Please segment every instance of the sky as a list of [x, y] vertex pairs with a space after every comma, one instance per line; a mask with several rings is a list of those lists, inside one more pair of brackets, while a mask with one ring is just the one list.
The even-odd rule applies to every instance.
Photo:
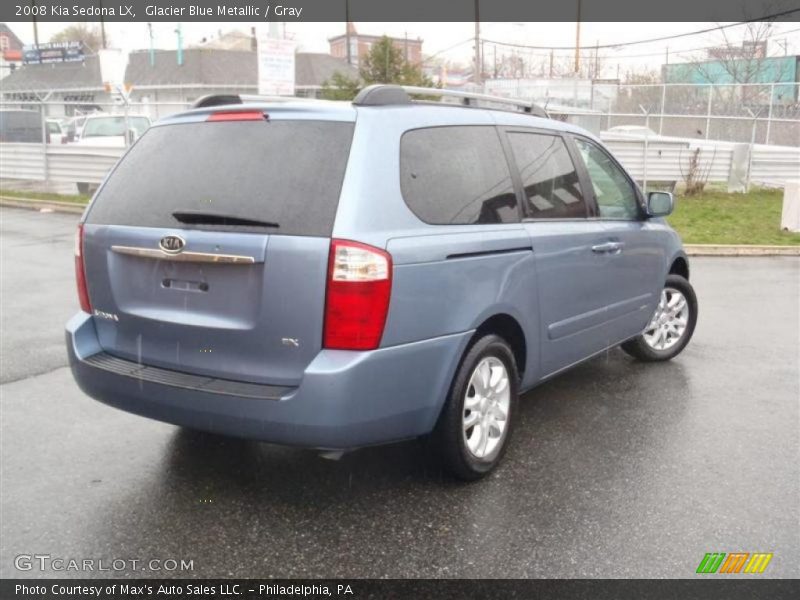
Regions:
[[[449, 60], [469, 64], [473, 51], [474, 23], [385, 23], [355, 23], [358, 32], [378, 35], [383, 34], [399, 37], [422, 38], [424, 55], [439, 53]], [[628, 70], [657, 69], [663, 64], [668, 46], [670, 63], [696, 58], [702, 53], [697, 49], [722, 44], [723, 36], [717, 32], [633, 46], [617, 50], [600, 50], [605, 68], [604, 76], [614, 76], [618, 64], [622, 74]], [[585, 46], [633, 41], [695, 31], [719, 25], [712, 23], [589, 23], [581, 23], [581, 43]], [[573, 46], [575, 42], [575, 23], [481, 23], [482, 39], [540, 46]], [[328, 52], [328, 38], [344, 33], [344, 23], [301, 22], [285, 24], [286, 36], [297, 41], [299, 50], [311, 52]], [[149, 48], [147, 23], [106, 23], [106, 31], [115, 45], [127, 51]], [[248, 32], [252, 23], [204, 23], [182, 23], [185, 46], [196, 43], [205, 37], [214, 37], [233, 28]], [[786, 42], [788, 54], [800, 54], [800, 23], [776, 23], [770, 45], [770, 54], [783, 54], [784, 50], [778, 43]], [[174, 49], [177, 43], [176, 23], [153, 23], [154, 43], [157, 48]], [[31, 23], [9, 23], [12, 30], [26, 43], [33, 43], [33, 27]], [[41, 22], [39, 26], [40, 41], [45, 41], [64, 27], [65, 23]], [[527, 51], [520, 51], [530, 58], [545, 60], [546, 50]], [[731, 39], [740, 39], [743, 26], [726, 30]], [[489, 62], [493, 49], [491, 43], [485, 42], [485, 62]], [[556, 56], [568, 56], [573, 53], [568, 50], [555, 50]], [[498, 54], [504, 51], [498, 46]]]

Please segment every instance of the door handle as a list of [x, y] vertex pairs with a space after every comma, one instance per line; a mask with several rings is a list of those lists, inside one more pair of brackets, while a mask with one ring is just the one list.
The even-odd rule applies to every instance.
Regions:
[[592, 246], [592, 252], [600, 254], [616, 254], [621, 252], [623, 247], [624, 247], [624, 243], [620, 242], [609, 242], [601, 244]]

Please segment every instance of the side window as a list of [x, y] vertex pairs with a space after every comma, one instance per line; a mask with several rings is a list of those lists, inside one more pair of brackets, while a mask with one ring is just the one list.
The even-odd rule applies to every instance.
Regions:
[[429, 224], [474, 224], [519, 222], [519, 216], [516, 199], [507, 163], [496, 128], [488, 126], [455, 126], [420, 129], [406, 132], [401, 139], [400, 152], [401, 191], [408, 206], [421, 220]]
[[524, 188], [527, 212], [534, 218], [551, 218], [555, 219], [574, 218], [586, 218], [587, 210], [580, 187], [579, 179], [563, 139], [558, 136], [534, 133], [510, 132], [508, 136]]
[[580, 138], [574, 139], [585, 164], [591, 180], [596, 198], [600, 217], [604, 218], [623, 219], [633, 220], [639, 217], [638, 201], [633, 186], [625, 175], [602, 149], [592, 143]]

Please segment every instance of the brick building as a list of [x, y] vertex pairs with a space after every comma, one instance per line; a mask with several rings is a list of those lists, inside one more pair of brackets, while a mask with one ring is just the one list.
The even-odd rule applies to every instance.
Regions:
[[[347, 27], [350, 39], [351, 61], [352, 66], [358, 67], [361, 59], [371, 50], [373, 44], [379, 41], [384, 36], [369, 35], [358, 33], [353, 22], [348, 22]], [[401, 51], [407, 62], [414, 64], [420, 64], [422, 60], [422, 39], [418, 37], [415, 39], [406, 37], [400, 38], [390, 37], [394, 47]], [[330, 55], [340, 59], [347, 60], [347, 34], [342, 34], [329, 39]]]

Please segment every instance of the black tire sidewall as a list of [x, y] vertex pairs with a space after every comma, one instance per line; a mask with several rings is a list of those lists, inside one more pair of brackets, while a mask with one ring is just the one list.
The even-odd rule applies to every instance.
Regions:
[[[468, 480], [477, 479], [486, 475], [500, 462], [508, 447], [513, 431], [516, 418], [519, 390], [519, 378], [515, 359], [511, 348], [503, 338], [493, 334], [488, 334], [476, 340], [468, 349], [456, 372], [439, 424], [439, 438], [444, 459], [451, 471], [460, 478]], [[467, 448], [462, 429], [465, 397], [470, 378], [477, 364], [486, 357], [494, 357], [503, 362], [509, 375], [510, 397], [506, 428], [502, 444], [498, 452], [490, 460], [478, 459]]]
[[684, 277], [674, 274], [669, 274], [665, 280], [664, 288], [671, 287], [681, 292], [686, 299], [689, 307], [689, 317], [686, 329], [682, 337], [676, 345], [666, 350], [656, 350], [648, 345], [642, 334], [630, 342], [623, 345], [623, 349], [638, 358], [651, 361], [665, 361], [673, 358], [682, 352], [691, 340], [696, 326], [698, 315], [698, 301], [692, 285]]

